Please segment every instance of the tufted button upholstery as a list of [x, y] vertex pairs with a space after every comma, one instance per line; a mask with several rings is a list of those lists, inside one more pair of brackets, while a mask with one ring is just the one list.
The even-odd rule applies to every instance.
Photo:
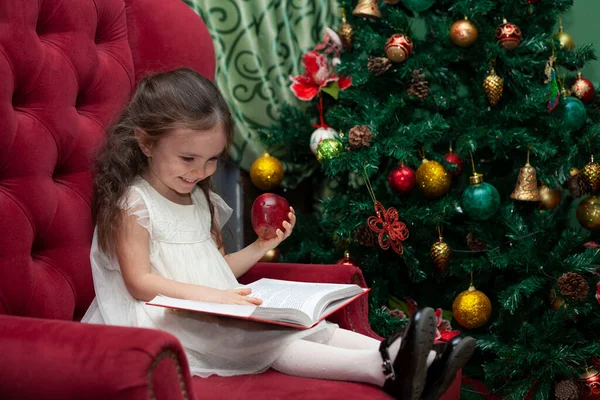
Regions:
[[104, 136], [105, 130], [129, 97], [137, 81], [150, 72], [188, 66], [211, 78], [214, 76], [215, 61], [210, 35], [201, 20], [180, 0], [38, 0], [40, 1], [0, 1], [0, 313], [62, 319], [81, 318], [94, 296], [89, 260], [89, 252], [94, 225], [91, 216], [92, 184], [91, 166], [94, 155]]

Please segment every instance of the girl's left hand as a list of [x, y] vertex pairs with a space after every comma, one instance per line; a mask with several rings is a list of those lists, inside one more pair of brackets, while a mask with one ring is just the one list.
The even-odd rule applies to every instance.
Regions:
[[277, 229], [276, 232], [277, 237], [270, 239], [263, 239], [259, 237], [257, 241], [262, 250], [266, 252], [272, 249], [277, 247], [281, 242], [290, 236], [295, 225], [296, 221], [295, 212], [293, 208], [294, 207], [290, 207], [290, 213], [288, 214], [289, 222], [285, 221], [283, 223], [284, 233], [281, 229]]

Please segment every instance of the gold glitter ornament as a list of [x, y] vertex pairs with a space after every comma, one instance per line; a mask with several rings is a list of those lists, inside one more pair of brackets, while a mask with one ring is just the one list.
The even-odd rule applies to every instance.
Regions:
[[592, 194], [597, 192], [600, 188], [600, 164], [594, 162], [594, 158], [592, 154], [590, 163], [585, 165], [582, 172], [590, 189]]
[[581, 201], [577, 207], [576, 212], [576, 217], [580, 224], [585, 228], [596, 232], [600, 231], [600, 200], [595, 196], [589, 196]]
[[435, 198], [440, 197], [447, 193], [451, 184], [451, 176], [440, 163], [423, 158], [422, 165], [416, 170], [416, 179], [417, 185], [422, 191], [427, 198]]
[[496, 74], [494, 69], [492, 68], [489, 75], [485, 79], [483, 83], [484, 90], [489, 103], [491, 106], [495, 106], [501, 98], [503, 91], [503, 79]]
[[478, 328], [486, 324], [490, 318], [492, 309], [491, 302], [487, 296], [482, 292], [478, 290], [471, 283], [469, 289], [459, 294], [455, 299], [453, 303], [453, 311], [454, 317], [459, 324], [465, 328], [470, 329]]
[[262, 190], [269, 190], [279, 185], [283, 179], [284, 173], [284, 166], [277, 158], [270, 156], [266, 151], [262, 156], [255, 160], [250, 169], [250, 176], [251, 180], [255, 186]]

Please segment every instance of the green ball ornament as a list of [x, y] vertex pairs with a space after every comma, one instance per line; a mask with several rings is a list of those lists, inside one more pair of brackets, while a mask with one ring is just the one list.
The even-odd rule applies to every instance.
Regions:
[[425, 11], [426, 10], [430, 8], [435, 2], [435, 0], [402, 0], [402, 2], [406, 8], [407, 8], [416, 13]]
[[575, 97], [569, 96], [561, 100], [559, 105], [553, 114], [554, 119], [553, 124], [558, 127], [571, 131], [576, 131], [582, 128], [586, 121], [587, 115], [586, 109], [582, 101]]
[[325, 139], [317, 146], [316, 153], [317, 161], [321, 162], [324, 160], [329, 160], [342, 153], [343, 149], [342, 143], [337, 139], [331, 138], [333, 139]]
[[462, 195], [461, 202], [461, 207], [465, 214], [472, 219], [482, 221], [487, 220], [493, 216], [500, 208], [500, 196], [496, 188], [492, 185], [483, 181], [483, 175], [476, 173], [470, 177], [470, 184], [465, 190]]

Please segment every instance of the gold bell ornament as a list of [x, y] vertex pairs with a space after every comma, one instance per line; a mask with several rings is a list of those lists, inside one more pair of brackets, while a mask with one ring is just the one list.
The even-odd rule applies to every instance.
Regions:
[[524, 201], [532, 201], [534, 202], [541, 201], [541, 199], [537, 184], [537, 177], [535, 168], [530, 165], [529, 160], [529, 150], [528, 148], [527, 157], [527, 161], [524, 167], [520, 169], [518, 180], [516, 185], [510, 197], [515, 200]]
[[503, 91], [503, 79], [497, 75], [493, 67], [492, 67], [489, 74], [485, 79], [483, 83], [483, 87], [488, 101], [491, 106], [495, 106], [501, 98]]
[[262, 190], [269, 190], [279, 185], [283, 179], [284, 173], [284, 168], [282, 163], [277, 158], [270, 156], [266, 151], [262, 156], [255, 160], [251, 166], [250, 171], [250, 176], [251, 180], [255, 186]]
[[353, 11], [353, 15], [358, 17], [369, 18], [374, 18], [378, 19], [381, 18], [381, 13], [378, 6], [378, 0], [359, 0], [356, 6]]

